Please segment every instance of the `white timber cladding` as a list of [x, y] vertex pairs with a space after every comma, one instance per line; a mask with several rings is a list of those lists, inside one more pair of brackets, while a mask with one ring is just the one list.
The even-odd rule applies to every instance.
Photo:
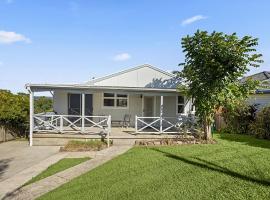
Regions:
[[67, 115], [68, 113], [68, 92], [66, 91], [55, 91], [53, 97], [53, 108], [56, 113], [60, 115]]
[[150, 87], [150, 84], [153, 88], [155, 85], [159, 85], [162, 81], [170, 79], [174, 75], [160, 71], [146, 65], [146, 66], [141, 67], [133, 70], [121, 73], [118, 74], [114, 76], [110, 76], [106, 78], [102, 79], [97, 79], [97, 81], [93, 82], [93, 85], [102, 86], [113, 86], [134, 87]]
[[123, 120], [125, 114], [130, 114], [131, 116], [131, 125], [134, 125], [135, 123], [135, 115], [141, 116], [142, 110], [142, 99], [140, 94], [129, 94], [128, 97], [128, 102], [129, 106], [125, 108], [111, 107], [104, 107], [103, 104], [103, 93], [94, 93], [93, 96], [93, 115], [111, 115], [113, 121], [114, 120]]
[[[123, 108], [113, 107], [104, 107], [103, 104], [104, 97], [103, 99], [104, 92], [97, 92], [93, 94], [93, 115], [111, 115], [113, 120], [123, 120], [124, 114], [130, 114], [132, 118], [131, 119], [131, 124], [134, 125], [135, 123], [135, 115], [142, 116], [143, 112], [143, 96], [148, 94], [141, 95], [143, 94], [127, 94], [128, 98], [128, 107]], [[59, 114], [68, 115], [68, 93], [70, 92], [64, 91], [55, 91], [53, 99], [53, 110]], [[173, 96], [163, 96], [163, 116], [168, 117], [175, 117], [178, 115], [177, 108], [178, 104], [177, 99], [178, 99], [177, 95]], [[155, 97], [152, 93], [154, 97], [153, 105], [154, 103], [154, 109], [153, 116], [160, 116], [160, 97], [158, 93]], [[188, 113], [191, 109], [191, 101], [188, 101], [185, 97], [185, 102], [184, 113]], [[117, 93], [116, 91], [111, 93]], [[120, 94], [122, 92], [117, 92]], [[270, 98], [270, 95], [267, 96]]]
[[259, 108], [261, 108], [265, 106], [270, 106], [270, 94], [253, 94], [255, 95], [250, 95], [248, 101], [249, 103], [253, 105], [254, 104], [258, 104]]
[[[143, 102], [143, 94], [128, 94], [128, 107], [124, 108], [111, 107], [103, 107], [103, 92], [97, 92], [93, 94], [93, 115], [111, 115], [113, 120], [123, 120], [125, 114], [131, 114], [131, 125], [135, 125], [135, 116], [142, 116]], [[54, 94], [53, 105], [54, 111], [58, 114], [68, 115], [68, 93], [70, 92], [64, 91], [55, 91]], [[163, 117], [177, 117], [177, 96], [163, 96]], [[153, 101], [154, 105], [154, 111], [153, 116], [160, 116], [160, 97], [158, 93], [155, 97], [153, 94], [155, 100]], [[190, 110], [191, 106], [190, 102], [185, 103], [185, 114]], [[115, 93], [117, 92], [112, 92]]]

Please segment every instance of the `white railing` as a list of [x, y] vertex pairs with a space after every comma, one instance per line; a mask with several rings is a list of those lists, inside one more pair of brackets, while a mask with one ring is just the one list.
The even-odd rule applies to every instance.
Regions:
[[51, 114], [53, 115], [43, 114], [35, 114], [34, 116], [33, 114], [34, 127], [33, 131], [36, 132], [53, 132], [62, 133], [69, 132], [92, 133], [98, 132], [102, 131], [103, 133], [104, 131], [107, 136], [111, 131], [111, 116], [92, 116], [70, 115], [57, 115]]
[[141, 117], [135, 116], [135, 127], [136, 133], [159, 133], [157, 134], [164, 133], [179, 133], [185, 131], [185, 125], [187, 125], [192, 128], [193, 128], [194, 124], [196, 124], [196, 120], [194, 116], [180, 115], [182, 116], [172, 117]]

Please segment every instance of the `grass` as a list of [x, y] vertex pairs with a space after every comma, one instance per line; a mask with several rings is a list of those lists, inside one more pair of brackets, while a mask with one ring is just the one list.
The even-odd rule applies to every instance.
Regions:
[[61, 147], [61, 151], [85, 151], [96, 150], [100, 150], [106, 147], [107, 146], [106, 143], [100, 140], [88, 140], [84, 141], [70, 140], [62, 149]]
[[85, 157], [83, 158], [66, 158], [62, 159], [56, 163], [50, 166], [45, 170], [38, 175], [34, 177], [29, 181], [24, 185], [26, 185], [30, 184], [45, 178], [57, 173], [64, 170], [79, 164], [86, 161], [90, 159], [89, 157]]
[[93, 200], [106, 199], [114, 200], [123, 199], [211, 199], [257, 199], [270, 199], [270, 141], [256, 139], [250, 136], [242, 135], [215, 135], [218, 144], [191, 145], [159, 147], [135, 147], [124, 154], [85, 174], [38, 198], [43, 200], [50, 199], [66, 200], [75, 199], [95, 199]]

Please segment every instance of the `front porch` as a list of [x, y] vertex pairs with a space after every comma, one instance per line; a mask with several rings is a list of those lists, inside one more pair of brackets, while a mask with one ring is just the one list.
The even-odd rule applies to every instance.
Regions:
[[[141, 139], [148, 137], [157, 137], [173, 135], [184, 133], [180, 126], [187, 121], [194, 120], [187, 116], [191, 109], [191, 102], [183, 96], [179, 96], [179, 93], [175, 89], [137, 88], [120, 88], [85, 86], [72, 86], [68, 85], [62, 86], [56, 85], [46, 86], [32, 85], [27, 88], [30, 94], [30, 146], [33, 145], [33, 138], [46, 138], [79, 139], [85, 139], [106, 138], [107, 141], [114, 139], [136, 138]], [[48, 113], [35, 113], [34, 108], [34, 94], [45, 91], [52, 93], [53, 105], [53, 111]], [[111, 127], [116, 125], [119, 127]], [[114, 122], [120, 122], [115, 124]]]
[[99, 139], [107, 140], [107, 144], [110, 144], [109, 140], [130, 140], [157, 139], [178, 137], [187, 132], [182, 125], [186, 123], [194, 123], [194, 119], [193, 116], [181, 115], [183, 116], [177, 118], [167, 117], [143, 117], [135, 116], [135, 126], [128, 126], [112, 127], [111, 116], [79, 116], [75, 115], [35, 114], [33, 118], [34, 123], [32, 141], [35, 145], [64, 145], [69, 140], [75, 139], [76, 140]]
[[183, 132], [167, 133], [161, 133], [159, 134], [151, 132], [147, 133], [148, 132], [138, 134], [137, 132], [136, 134], [136, 129], [131, 127], [127, 128], [117, 127], [112, 127], [110, 132], [109, 137], [106, 135], [95, 133], [89, 134], [85, 134], [77, 132], [67, 132], [63, 134], [56, 133], [50, 132], [34, 132], [33, 135], [33, 145], [38, 146], [45, 145], [60, 146], [64, 145], [70, 140], [82, 140], [82, 141], [94, 139], [101, 139], [108, 140], [106, 139], [112, 140], [113, 144], [117, 144], [120, 142], [121, 144], [130, 143], [134, 144], [136, 142], [134, 141], [143, 140], [149, 140], [168, 139], [172, 139], [181, 137], [185, 137], [184, 136]]

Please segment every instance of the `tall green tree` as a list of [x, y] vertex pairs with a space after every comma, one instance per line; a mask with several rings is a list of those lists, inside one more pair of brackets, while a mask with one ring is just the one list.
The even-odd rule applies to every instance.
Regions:
[[25, 129], [27, 129], [29, 118], [29, 97], [26, 95], [18, 95], [14, 94], [7, 90], [0, 90], [0, 126], [9, 127], [16, 129], [20, 132], [24, 132]]
[[194, 103], [196, 110], [196, 114], [202, 122], [203, 126], [205, 139], [211, 139], [211, 125], [213, 121], [215, 112], [220, 106], [231, 107], [235, 105], [238, 100], [247, 98], [248, 94], [256, 87], [257, 83], [250, 80], [244, 83], [240, 83], [239, 79], [248, 72], [250, 67], [257, 67], [263, 62], [261, 59], [261, 54], [256, 53], [256, 47], [258, 44], [258, 39], [250, 36], [238, 37], [235, 33], [228, 35], [221, 32], [213, 32], [209, 34], [207, 31], [202, 31], [198, 30], [193, 36], [187, 36], [182, 39], [182, 46], [185, 57], [185, 62], [179, 65], [183, 65], [183, 71], [178, 75], [185, 80], [187, 90], [185, 90], [188, 96], [194, 99]]
[[35, 97], [34, 107], [35, 113], [38, 113], [49, 112], [53, 110], [52, 107], [53, 107], [52, 105], [53, 101], [52, 103], [52, 98], [43, 96], [39, 97]]

